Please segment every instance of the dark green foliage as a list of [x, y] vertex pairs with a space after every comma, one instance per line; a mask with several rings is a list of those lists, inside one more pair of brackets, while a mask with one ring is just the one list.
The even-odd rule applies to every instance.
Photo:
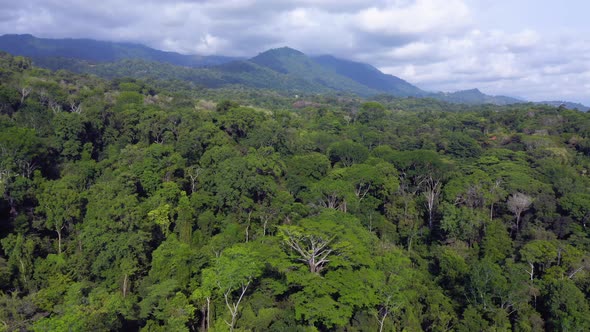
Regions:
[[[91, 77], [36, 69], [27, 59], [0, 54], [0, 330], [67, 331], [499, 331], [584, 331], [590, 329], [590, 235], [588, 231], [590, 199], [590, 161], [586, 149], [590, 131], [590, 114], [538, 105], [496, 106], [455, 106], [431, 100], [379, 98], [375, 101], [340, 96], [286, 97], [262, 91], [194, 89], [171, 82], [150, 82], [125, 78], [110, 82]], [[246, 75], [251, 70], [299, 71], [301, 54], [291, 50], [280, 50], [260, 56], [257, 63], [232, 63]], [[22, 87], [32, 89], [25, 97], [18, 92]]]
[[478, 142], [465, 134], [461, 133], [453, 133], [448, 136], [448, 142], [447, 152], [457, 157], [463, 157], [467, 158], [474, 157], [478, 157], [481, 153], [481, 148]]

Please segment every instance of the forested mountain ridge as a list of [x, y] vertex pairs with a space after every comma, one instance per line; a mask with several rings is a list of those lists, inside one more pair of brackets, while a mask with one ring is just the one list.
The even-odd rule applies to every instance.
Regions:
[[331, 69], [338, 73], [370, 88], [384, 93], [388, 93], [395, 96], [412, 96], [416, 97], [429, 95], [429, 93], [420, 89], [413, 85], [395, 76], [384, 74], [376, 68], [368, 64], [341, 59], [328, 55], [312, 57], [312, 59], [323, 66]]
[[431, 97], [438, 99], [449, 102], [471, 104], [488, 104], [505, 105], [518, 103], [522, 103], [523, 101], [519, 99], [505, 96], [493, 96], [487, 95], [483, 93], [478, 89], [472, 89], [468, 90], [458, 91], [451, 93], [444, 93], [440, 92]]
[[543, 102], [538, 102], [538, 104], [548, 105], [558, 107], [562, 106], [569, 109], [577, 109], [584, 112], [588, 112], [590, 109], [590, 107], [587, 106], [580, 103], [576, 103], [564, 101], [541, 101]]
[[286, 47], [265, 51], [250, 59], [249, 61], [283, 74], [293, 76], [312, 83], [319, 84], [332, 91], [339, 91], [357, 94], [363, 96], [374, 95], [381, 92], [340, 74], [328, 67], [326, 67], [299, 51]]
[[263, 90], [197, 89], [172, 82], [149, 82], [132, 79], [103, 80], [95, 77], [32, 67], [30, 59], [0, 53], [0, 251], [0, 329], [44, 331], [403, 331], [585, 331], [590, 329], [590, 235], [587, 227], [590, 215], [590, 114], [545, 105], [454, 105], [435, 100], [378, 96], [373, 101], [339, 96], [285, 97]]
[[121, 77], [133, 77], [143, 79], [181, 79], [197, 85], [213, 88], [236, 86], [273, 89], [282, 93], [301, 94], [312, 94], [335, 93], [354, 94], [366, 97], [381, 94], [388, 94], [398, 97], [427, 97], [455, 103], [482, 104], [488, 103], [500, 105], [523, 102], [511, 97], [485, 95], [476, 89], [447, 93], [435, 93], [425, 91], [395, 76], [382, 73], [371, 65], [337, 58], [329, 55], [310, 57], [299, 51], [286, 47], [269, 50], [247, 60], [221, 56], [210, 56], [184, 55], [172, 52], [164, 52], [136, 44], [105, 42], [86, 39], [47, 39], [37, 38], [30, 35], [0, 35], [0, 49], [16, 55], [31, 56], [36, 65], [54, 70], [64, 69], [82, 73], [92, 73], [106, 78]]
[[139, 59], [147, 61], [155, 61], [179, 66], [198, 67], [217, 65], [236, 60], [236, 57], [216, 56], [186, 55], [174, 52], [160, 51], [140, 44], [116, 42], [100, 41], [89, 39], [56, 39], [38, 38], [28, 34], [24, 35], [7, 34], [0, 36], [0, 49], [12, 54], [30, 57], [38, 61], [48, 58], [62, 57], [96, 62], [112, 62], [127, 59]]

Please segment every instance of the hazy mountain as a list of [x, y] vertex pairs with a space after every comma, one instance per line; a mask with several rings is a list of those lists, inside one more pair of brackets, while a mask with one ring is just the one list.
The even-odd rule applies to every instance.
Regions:
[[369, 87], [352, 79], [338, 73], [332, 69], [316, 62], [302, 52], [286, 47], [281, 48], [272, 49], [262, 53], [249, 60], [249, 61], [281, 73], [302, 79], [314, 84], [319, 84], [331, 90], [336, 91], [353, 93], [365, 96], [372, 95], [379, 93], [380, 91]]
[[0, 37], [0, 49], [12, 54], [30, 57], [36, 60], [51, 57], [58, 57], [71, 58], [97, 62], [111, 62], [126, 59], [138, 59], [168, 63], [181, 66], [198, 67], [216, 65], [235, 60], [236, 58], [221, 56], [210, 56], [188, 55], [157, 50], [140, 44], [112, 42], [87, 39], [52, 39], [38, 38], [31, 35], [21, 35], [7, 34]]
[[489, 104], [504, 105], [525, 102], [522, 100], [511, 97], [503, 96], [495, 96], [487, 95], [483, 93], [478, 89], [470, 89], [449, 93], [440, 92], [431, 96], [444, 101], [456, 103], [475, 104]]
[[204, 86], [214, 88], [232, 85], [267, 89], [291, 93], [348, 93], [366, 96], [386, 94], [399, 97], [428, 97], [454, 103], [479, 104], [488, 103], [501, 105], [522, 102], [518, 99], [502, 96], [489, 96], [476, 89], [447, 93], [433, 93], [425, 91], [395, 76], [383, 73], [371, 65], [337, 58], [329, 55], [310, 57], [299, 51], [286, 47], [268, 50], [248, 60], [244, 60], [223, 56], [209, 56], [187, 55], [157, 50], [138, 44], [109, 42], [86, 39], [49, 39], [39, 38], [29, 35], [0, 35], [0, 49], [13, 54], [31, 57], [36, 65], [55, 70], [64, 69], [82, 73], [90, 73], [109, 78], [127, 76], [139, 78], [162, 79], [180, 79]]
[[588, 112], [590, 109], [590, 107], [587, 106], [580, 103], [576, 103], [564, 101], [541, 101], [543, 102], [538, 102], [535, 104], [541, 104], [553, 106], [557, 107], [564, 106], [565, 108], [572, 109], [577, 109], [580, 111], [584, 112]]
[[317, 63], [353, 80], [358, 83], [378, 91], [391, 94], [398, 96], [424, 96], [429, 93], [424, 91], [413, 85], [395, 76], [382, 73], [376, 68], [368, 64], [341, 59], [335, 57], [330, 55], [324, 55], [311, 58]]

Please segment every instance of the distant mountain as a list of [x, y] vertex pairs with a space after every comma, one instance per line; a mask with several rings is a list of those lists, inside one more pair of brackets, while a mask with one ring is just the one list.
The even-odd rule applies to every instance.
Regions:
[[377, 94], [381, 91], [369, 87], [352, 79], [338, 73], [331, 68], [321, 65], [300, 51], [286, 47], [269, 50], [258, 55], [249, 60], [251, 62], [283, 74], [288, 75], [302, 79], [314, 84], [319, 84], [331, 90], [336, 91], [355, 93], [364, 96]]
[[311, 58], [317, 63], [353, 80], [358, 83], [383, 93], [387, 93], [398, 96], [427, 96], [429, 93], [420, 89], [413, 85], [393, 75], [384, 74], [376, 68], [368, 64], [340, 59], [330, 55], [324, 55]]
[[563, 106], [568, 109], [576, 109], [583, 112], [588, 112], [590, 109], [590, 107], [587, 106], [580, 103], [576, 103], [564, 101], [544, 101], [540, 102], [536, 102], [536, 104], [542, 104], [557, 107]]
[[186, 55], [173, 52], [167, 52], [154, 49], [138, 44], [101, 41], [86, 39], [52, 39], [38, 38], [28, 34], [23, 35], [7, 34], [0, 37], [0, 49], [12, 54], [30, 57], [36, 60], [51, 57], [71, 58], [97, 62], [111, 62], [126, 59], [139, 59], [167, 63], [180, 66], [197, 67], [217, 65], [236, 60], [236, 58], [221, 56], [210, 56]]
[[503, 96], [495, 96], [487, 95], [483, 93], [478, 89], [471, 89], [469, 90], [465, 90], [449, 93], [440, 92], [431, 96], [437, 99], [445, 101], [454, 103], [475, 104], [488, 104], [505, 105], [510, 104], [521, 103], [525, 101], [511, 97]]
[[63, 69], [81, 73], [90, 73], [110, 78], [127, 76], [137, 78], [183, 80], [202, 86], [216, 88], [227, 86], [240, 86], [266, 89], [297, 94], [342, 93], [366, 96], [386, 94], [398, 97], [427, 97], [453, 103], [478, 104], [488, 103], [502, 105], [523, 102], [511, 97], [487, 95], [476, 89], [447, 93], [434, 93], [425, 91], [395, 76], [386, 74], [371, 65], [337, 58], [329, 55], [310, 57], [299, 51], [286, 47], [268, 50], [248, 60], [219, 56], [184, 55], [179, 53], [156, 50], [139, 44], [107, 42], [88, 39], [51, 39], [37, 38], [31, 35], [0, 35], [0, 49], [13, 54], [31, 57], [36, 65], [54, 70]]
[[65, 69], [80, 73], [87, 73], [110, 79], [124, 77], [131, 77], [141, 79], [166, 80], [180, 80], [193, 83], [194, 85], [211, 88], [218, 88], [236, 86], [273, 90], [283, 92], [308, 94], [333, 92], [331, 90], [318, 84], [314, 84], [299, 78], [279, 73], [270, 69], [248, 61], [235, 61], [212, 67], [196, 68], [183, 67], [159, 62], [152, 62], [136, 59], [127, 59], [114, 62], [98, 63], [91, 63], [87, 61], [64, 58], [47, 58], [41, 63], [34, 63], [51, 69]]

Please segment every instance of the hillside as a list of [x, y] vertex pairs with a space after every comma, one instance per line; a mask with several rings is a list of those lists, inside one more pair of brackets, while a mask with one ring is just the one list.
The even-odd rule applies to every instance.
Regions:
[[333, 91], [337, 91], [353, 93], [363, 96], [374, 95], [380, 91], [373, 89], [363, 84], [355, 81], [337, 72], [330, 68], [317, 63], [311, 58], [299, 51], [286, 47], [269, 50], [254, 57], [249, 61], [281, 73], [302, 79], [308, 82], [321, 85]]
[[590, 109], [590, 107], [587, 106], [580, 103], [576, 103], [565, 101], [541, 101], [543, 102], [539, 102], [536, 104], [548, 105], [556, 107], [558, 107], [562, 106], [568, 109], [576, 109], [584, 112], [588, 112]]
[[484, 94], [478, 89], [471, 89], [450, 93], [446, 93], [440, 92], [432, 95], [432, 97], [438, 99], [449, 102], [471, 104], [490, 104], [503, 105], [519, 103], [525, 102], [522, 100], [505, 96], [493, 96]]
[[0, 49], [13, 54], [31, 57], [36, 65], [54, 70], [65, 69], [80, 73], [92, 73], [106, 78], [123, 77], [175, 80], [183, 80], [199, 86], [214, 88], [233, 86], [268, 89], [290, 94], [318, 94], [329, 93], [352, 94], [365, 97], [381, 94], [387, 94], [398, 97], [427, 97], [453, 103], [506, 105], [523, 101], [511, 97], [487, 95], [476, 89], [447, 93], [435, 93], [424, 91], [396, 76], [385, 74], [371, 65], [337, 58], [329, 55], [310, 57], [299, 51], [286, 47], [265, 51], [250, 59], [246, 60], [222, 56], [208, 56], [184, 55], [172, 52], [164, 52], [136, 44], [107, 42], [84, 39], [49, 39], [37, 38], [30, 35], [0, 35]]
[[216, 65], [235, 60], [235, 58], [222, 56], [210, 56], [188, 55], [157, 50], [140, 44], [111, 42], [88, 39], [52, 39], [38, 38], [31, 35], [7, 35], [0, 36], [0, 49], [13, 54], [26, 56], [38, 60], [57, 57], [84, 60], [92, 62], [112, 62], [125, 59], [139, 59], [167, 63], [179, 66], [198, 67]]
[[381, 92], [397, 96], [427, 96], [429, 93], [420, 89], [413, 85], [395, 76], [382, 73], [376, 68], [368, 64], [350, 61], [341, 59], [328, 55], [312, 57], [315, 62], [326, 68], [329, 68], [338, 74], [349, 78], [360, 84]]

